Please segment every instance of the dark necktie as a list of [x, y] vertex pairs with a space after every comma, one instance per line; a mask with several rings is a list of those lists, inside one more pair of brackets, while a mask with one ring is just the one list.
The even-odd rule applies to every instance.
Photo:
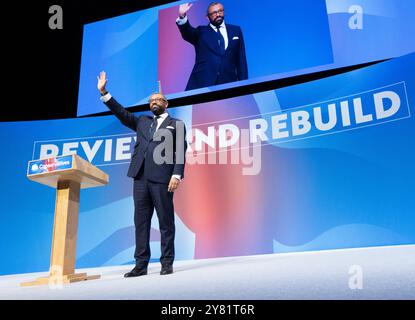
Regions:
[[225, 41], [223, 36], [220, 31], [220, 27], [215, 27], [217, 28], [218, 42], [220, 49], [221, 54], [223, 55], [225, 52]]
[[157, 128], [157, 121], [160, 117], [161, 116], [156, 116], [152, 118], [154, 119], [153, 120], [151, 125], [149, 129], [150, 139], [152, 139]]

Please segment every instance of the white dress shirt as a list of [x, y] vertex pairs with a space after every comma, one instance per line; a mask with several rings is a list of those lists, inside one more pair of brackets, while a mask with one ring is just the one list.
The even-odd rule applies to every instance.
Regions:
[[[168, 114], [167, 112], [163, 112], [165, 113], [161, 114], [157, 120], [157, 125], [156, 132], [160, 127], [160, 126], [165, 119], [167, 118]], [[153, 120], [155, 117], [156, 116], [153, 116]]]

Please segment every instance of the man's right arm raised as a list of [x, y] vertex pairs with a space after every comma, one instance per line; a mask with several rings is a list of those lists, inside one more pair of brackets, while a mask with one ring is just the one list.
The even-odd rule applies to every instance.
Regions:
[[194, 4], [185, 3], [179, 6], [179, 16], [176, 22], [183, 39], [188, 42], [194, 45], [197, 41], [197, 30], [193, 27], [190, 24], [187, 17], [187, 13], [192, 6]]
[[112, 97], [110, 93], [106, 89], [106, 85], [108, 81], [105, 70], [104, 72], [103, 70], [97, 78], [98, 82], [97, 87], [101, 94], [101, 101], [105, 103], [105, 104], [114, 114], [121, 122], [121, 123], [134, 131], [137, 131], [137, 126], [138, 118], [133, 114], [128, 111]]

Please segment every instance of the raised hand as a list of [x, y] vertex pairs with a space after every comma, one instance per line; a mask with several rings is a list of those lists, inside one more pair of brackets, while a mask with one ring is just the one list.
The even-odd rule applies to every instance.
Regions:
[[192, 3], [188, 4], [190, 3], [185, 3], [179, 6], [179, 15], [182, 19], [183, 18], [185, 17], [187, 13], [193, 5]]
[[98, 82], [97, 87], [99, 91], [103, 94], [106, 92], [106, 85], [108, 81], [108, 79], [106, 77], [106, 72], [104, 71], [102, 71], [99, 76], [100, 77], [97, 77]]

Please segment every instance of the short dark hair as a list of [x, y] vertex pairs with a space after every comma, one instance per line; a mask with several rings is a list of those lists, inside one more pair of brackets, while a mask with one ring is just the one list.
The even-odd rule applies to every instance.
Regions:
[[161, 95], [164, 100], [164, 101], [168, 102], [167, 98], [161, 93], [159, 92], [155, 92], [151, 94], [149, 98], [149, 99], [154, 95]]
[[211, 2], [208, 6], [207, 11], [207, 15], [209, 15], [209, 9], [213, 6], [218, 5], [222, 5], [223, 7], [223, 4], [219, 2]]

